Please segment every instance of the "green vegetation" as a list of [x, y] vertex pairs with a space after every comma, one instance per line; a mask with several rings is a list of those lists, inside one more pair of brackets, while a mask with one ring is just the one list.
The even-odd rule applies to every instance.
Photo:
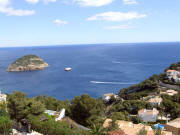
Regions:
[[163, 101], [159, 109], [163, 110], [164, 114], [170, 114], [171, 118], [174, 119], [180, 116], [180, 90], [177, 95], [172, 96], [166, 95], [162, 95]]
[[[140, 100], [124, 100], [116, 99], [110, 103], [105, 103], [100, 99], [95, 99], [87, 95], [78, 96], [74, 98], [71, 102], [67, 100], [65, 101], [61, 101], [51, 97], [45, 96], [40, 96], [32, 98], [27, 98], [25, 93], [15, 91], [13, 94], [8, 95], [8, 99], [7, 104], [8, 114], [5, 110], [0, 112], [0, 127], [4, 133], [8, 134], [11, 130], [12, 123], [10, 118], [17, 122], [17, 126], [21, 126], [20, 121], [23, 119], [27, 119], [32, 129], [38, 132], [42, 133], [46, 135], [60, 135], [58, 134], [67, 135], [71, 134], [74, 135], [105, 135], [109, 131], [115, 130], [118, 128], [114, 121], [121, 120], [132, 121], [137, 124], [142, 122], [136, 115], [139, 109], [146, 108], [153, 108], [150, 104], [144, 101]], [[161, 105], [156, 107], [161, 111], [163, 115], [166, 114], [170, 114], [173, 119], [177, 118], [180, 113], [180, 91], [178, 94], [171, 97], [167, 95], [162, 95], [163, 101]], [[90, 131], [86, 131], [76, 128], [72, 128], [69, 124], [64, 121], [56, 122], [53, 117], [51, 117], [44, 113], [44, 109], [59, 110], [63, 108], [66, 108], [67, 112], [66, 111], [66, 116], [68, 116], [77, 122], [91, 129]], [[108, 128], [104, 129], [102, 126], [104, 121], [107, 118], [111, 118], [113, 121]], [[139, 134], [143, 134], [142, 130]], [[46, 119], [42, 120], [45, 116]], [[5, 122], [7, 124], [1, 124]], [[4, 108], [4, 104], [2, 107]]]
[[0, 116], [0, 134], [8, 135], [11, 131], [12, 123], [9, 117], [5, 116]]
[[6, 135], [10, 135], [9, 134], [11, 131], [12, 123], [8, 114], [5, 110], [1, 109], [0, 112], [0, 134]]
[[56, 122], [52, 119], [49, 119], [45, 121], [41, 121], [41, 116], [37, 117], [32, 115], [29, 115], [28, 119], [31, 124], [33, 129], [45, 135], [90, 135], [90, 133], [86, 131], [84, 131], [74, 128], [72, 129], [68, 124], [68, 123], [62, 121], [60, 122]]
[[127, 100], [132, 99], [136, 100], [146, 96], [151, 93], [154, 92], [158, 92], [158, 88], [159, 76], [157, 75], [153, 75], [153, 76], [138, 84], [136, 85], [128, 87], [130, 88], [125, 88], [121, 90], [120, 90], [119, 95], [121, 98], [122, 96], [122, 98]]
[[78, 96], [73, 99], [71, 103], [71, 118], [78, 122], [79, 123], [86, 126], [90, 126], [92, 122], [93, 123], [101, 121], [103, 113], [104, 107], [103, 102], [101, 100], [95, 99], [87, 95], [81, 95], [83, 96]]
[[67, 109], [66, 110], [66, 115], [69, 116], [71, 115], [70, 101], [68, 100], [63, 101], [59, 100], [57, 100], [54, 98], [49, 96], [43, 95], [45, 96], [38, 96], [33, 99], [36, 101], [38, 101], [44, 104], [46, 109], [50, 110], [54, 110], [59, 111], [63, 108]]
[[91, 131], [90, 132], [94, 135], [106, 135], [107, 133], [107, 131], [104, 127], [103, 129], [102, 123], [95, 123], [97, 124], [93, 124], [91, 127]]
[[43, 64], [44, 63], [42, 59], [35, 55], [27, 55], [25, 56], [24, 56], [20, 58], [13, 63], [13, 66], [18, 66], [16, 67], [21, 66], [26, 66], [32, 63], [37, 64]]
[[128, 121], [130, 120], [134, 122], [135, 123], [140, 123], [141, 121], [138, 117], [132, 116], [129, 115], [135, 115], [139, 112], [137, 111], [144, 108], [152, 108], [152, 106], [148, 103], [144, 101], [136, 100], [126, 100], [124, 101], [119, 101], [115, 102], [112, 104], [111, 105], [109, 109], [106, 113], [108, 117], [118, 120], [124, 120]]
[[[102, 101], [102, 100], [95, 99], [86, 95], [79, 96], [74, 98], [71, 102], [67, 100], [63, 101], [57, 100], [54, 98], [46, 96], [40, 96], [32, 98], [28, 98], [25, 93], [14, 91], [14, 93], [9, 95], [8, 96], [7, 103], [8, 115], [5, 110], [5, 112], [0, 112], [3, 116], [4, 117], [0, 117], [0, 129], [1, 127], [1, 122], [6, 122], [8, 129], [3, 129], [2, 131], [10, 132], [12, 121], [11, 123], [10, 117], [20, 129], [20, 127], [22, 127], [21, 121], [25, 119], [27, 120], [30, 125], [31, 123], [31, 129], [44, 134], [47, 135], [60, 135], [58, 134], [65, 135], [90, 135], [91, 133], [92, 132], [88, 131], [81, 130], [77, 128], [73, 128], [67, 123], [63, 121], [59, 122], [56, 122], [54, 118], [46, 114], [44, 114], [45, 109], [56, 110], [60, 110], [63, 108], [67, 109], [66, 110], [66, 116], [70, 117], [77, 122], [85, 126], [92, 127], [93, 123], [94, 124], [100, 123], [102, 125], [103, 121], [102, 116], [104, 113], [103, 108], [104, 110], [104, 105]], [[96, 125], [96, 131], [98, 127]], [[98, 132], [100, 132], [100, 129], [98, 129]], [[41, 119], [46, 118], [43, 120]]]
[[176, 63], [174, 63], [169, 66], [165, 71], [170, 70], [168, 69], [172, 70], [175, 70], [180, 71], [180, 62]]
[[43, 113], [45, 109], [44, 104], [40, 103], [42, 102], [37, 101], [32, 98], [32, 99], [26, 97], [26, 93], [25, 95], [24, 93], [15, 91], [14, 93], [8, 96], [8, 102], [7, 107], [8, 105], [8, 111], [12, 119], [14, 119], [18, 122], [20, 122], [21, 119], [27, 118], [27, 116], [31, 114], [34, 115], [39, 115]]
[[25, 71], [37, 70], [41, 70], [49, 66], [48, 65], [48, 64], [43, 61], [44, 60], [34, 55], [27, 55], [25, 56], [24, 56], [15, 61], [15, 62], [8, 67], [7, 71], [10, 72]]
[[145, 128], [142, 128], [137, 135], [147, 135], [147, 130], [146, 132]]
[[158, 130], [154, 130], [155, 135], [162, 135], [162, 130], [160, 129], [156, 129]]
[[[161, 88], [159, 85], [159, 81], [161, 81], [169, 84], [169, 82], [167, 78], [165, 73], [163, 73], [159, 75], [155, 75], [136, 85], [120, 90], [119, 94], [118, 94], [120, 98], [124, 99], [126, 101], [118, 100], [112, 102], [108, 105], [108, 109], [106, 113], [108, 117], [114, 118], [122, 120], [130, 120], [134, 122], [134, 123], [138, 123], [142, 121], [138, 117], [132, 116], [130, 115], [134, 115], [137, 114], [138, 110], [145, 108], [150, 109], [154, 107], [158, 109], [160, 113], [161, 116], [166, 116], [169, 114], [172, 119], [174, 119], [180, 116], [180, 92], [177, 94], [173, 96], [164, 95], [160, 95], [160, 92]], [[163, 101], [160, 106], [157, 105], [152, 107], [152, 105], [145, 101], [141, 99], [149, 95], [158, 95], [162, 97]], [[173, 64], [167, 69], [169, 69], [180, 70], [180, 61], [179, 63]], [[176, 84], [171, 82], [172, 86]], [[164, 121], [159, 121], [160, 123], [164, 123]]]
[[69, 100], [62, 101], [54, 99], [56, 98], [45, 96], [39, 96], [34, 98], [35, 101], [39, 101], [43, 103], [44, 104], [46, 109], [52, 110], [56, 110], [58, 111], [65, 107], [66, 111], [66, 116], [68, 116], [80, 124], [84, 125], [85, 126], [91, 126], [92, 123], [102, 121], [102, 116], [104, 113], [104, 105], [102, 101], [103, 100], [95, 99], [87, 95], [81, 95], [83, 96], [78, 96], [73, 99], [72, 99], [71, 103]]

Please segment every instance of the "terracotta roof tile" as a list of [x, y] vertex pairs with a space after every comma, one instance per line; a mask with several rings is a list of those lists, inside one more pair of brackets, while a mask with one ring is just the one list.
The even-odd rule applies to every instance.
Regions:
[[175, 72], [177, 70], [168, 70], [165, 72]]

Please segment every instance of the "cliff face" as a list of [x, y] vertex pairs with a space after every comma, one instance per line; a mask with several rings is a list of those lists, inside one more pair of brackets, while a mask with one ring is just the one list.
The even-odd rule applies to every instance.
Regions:
[[10, 65], [7, 70], [8, 72], [12, 72], [25, 71], [41, 70], [49, 66], [46, 62], [42, 61], [44, 60], [40, 58], [35, 55], [27, 55], [25, 56], [24, 56], [20, 58]]

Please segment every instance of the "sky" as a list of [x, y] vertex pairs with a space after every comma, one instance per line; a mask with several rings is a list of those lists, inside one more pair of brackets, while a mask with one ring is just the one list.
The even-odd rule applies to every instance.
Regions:
[[108, 43], [156, 42], [173, 42], [180, 41], [179, 34], [180, 36], [180, 0], [0, 0], [0, 47], [19, 46], [36, 46], [53, 45], [76, 44], [85, 44]]

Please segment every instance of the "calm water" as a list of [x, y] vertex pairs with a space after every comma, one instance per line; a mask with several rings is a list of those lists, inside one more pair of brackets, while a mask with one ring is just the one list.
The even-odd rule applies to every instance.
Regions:
[[[135, 83], [137, 83], [147, 78], [153, 74], [157, 74], [163, 72], [165, 68], [171, 64], [171, 63], [180, 61], [180, 43], [145, 43], [143, 44], [119, 44], [97, 45], [88, 45], [43, 47], [10, 48], [0, 48], [0, 88], [4, 91], [2, 92], [10, 93], [15, 90], [19, 90], [25, 92], [30, 96], [45, 95], [52, 96], [58, 99], [71, 99], [76, 96], [86, 93], [94, 97], [98, 97], [105, 93], [113, 92], [117, 92], [121, 89], [129, 86]], [[46, 69], [41, 71], [25, 72], [17, 72], [19, 73], [6, 72], [7, 67], [14, 61], [18, 58], [28, 54], [34, 54], [42, 58], [51, 66]], [[65, 72], [64, 69], [66, 67], [72, 67], [72, 72]]]

